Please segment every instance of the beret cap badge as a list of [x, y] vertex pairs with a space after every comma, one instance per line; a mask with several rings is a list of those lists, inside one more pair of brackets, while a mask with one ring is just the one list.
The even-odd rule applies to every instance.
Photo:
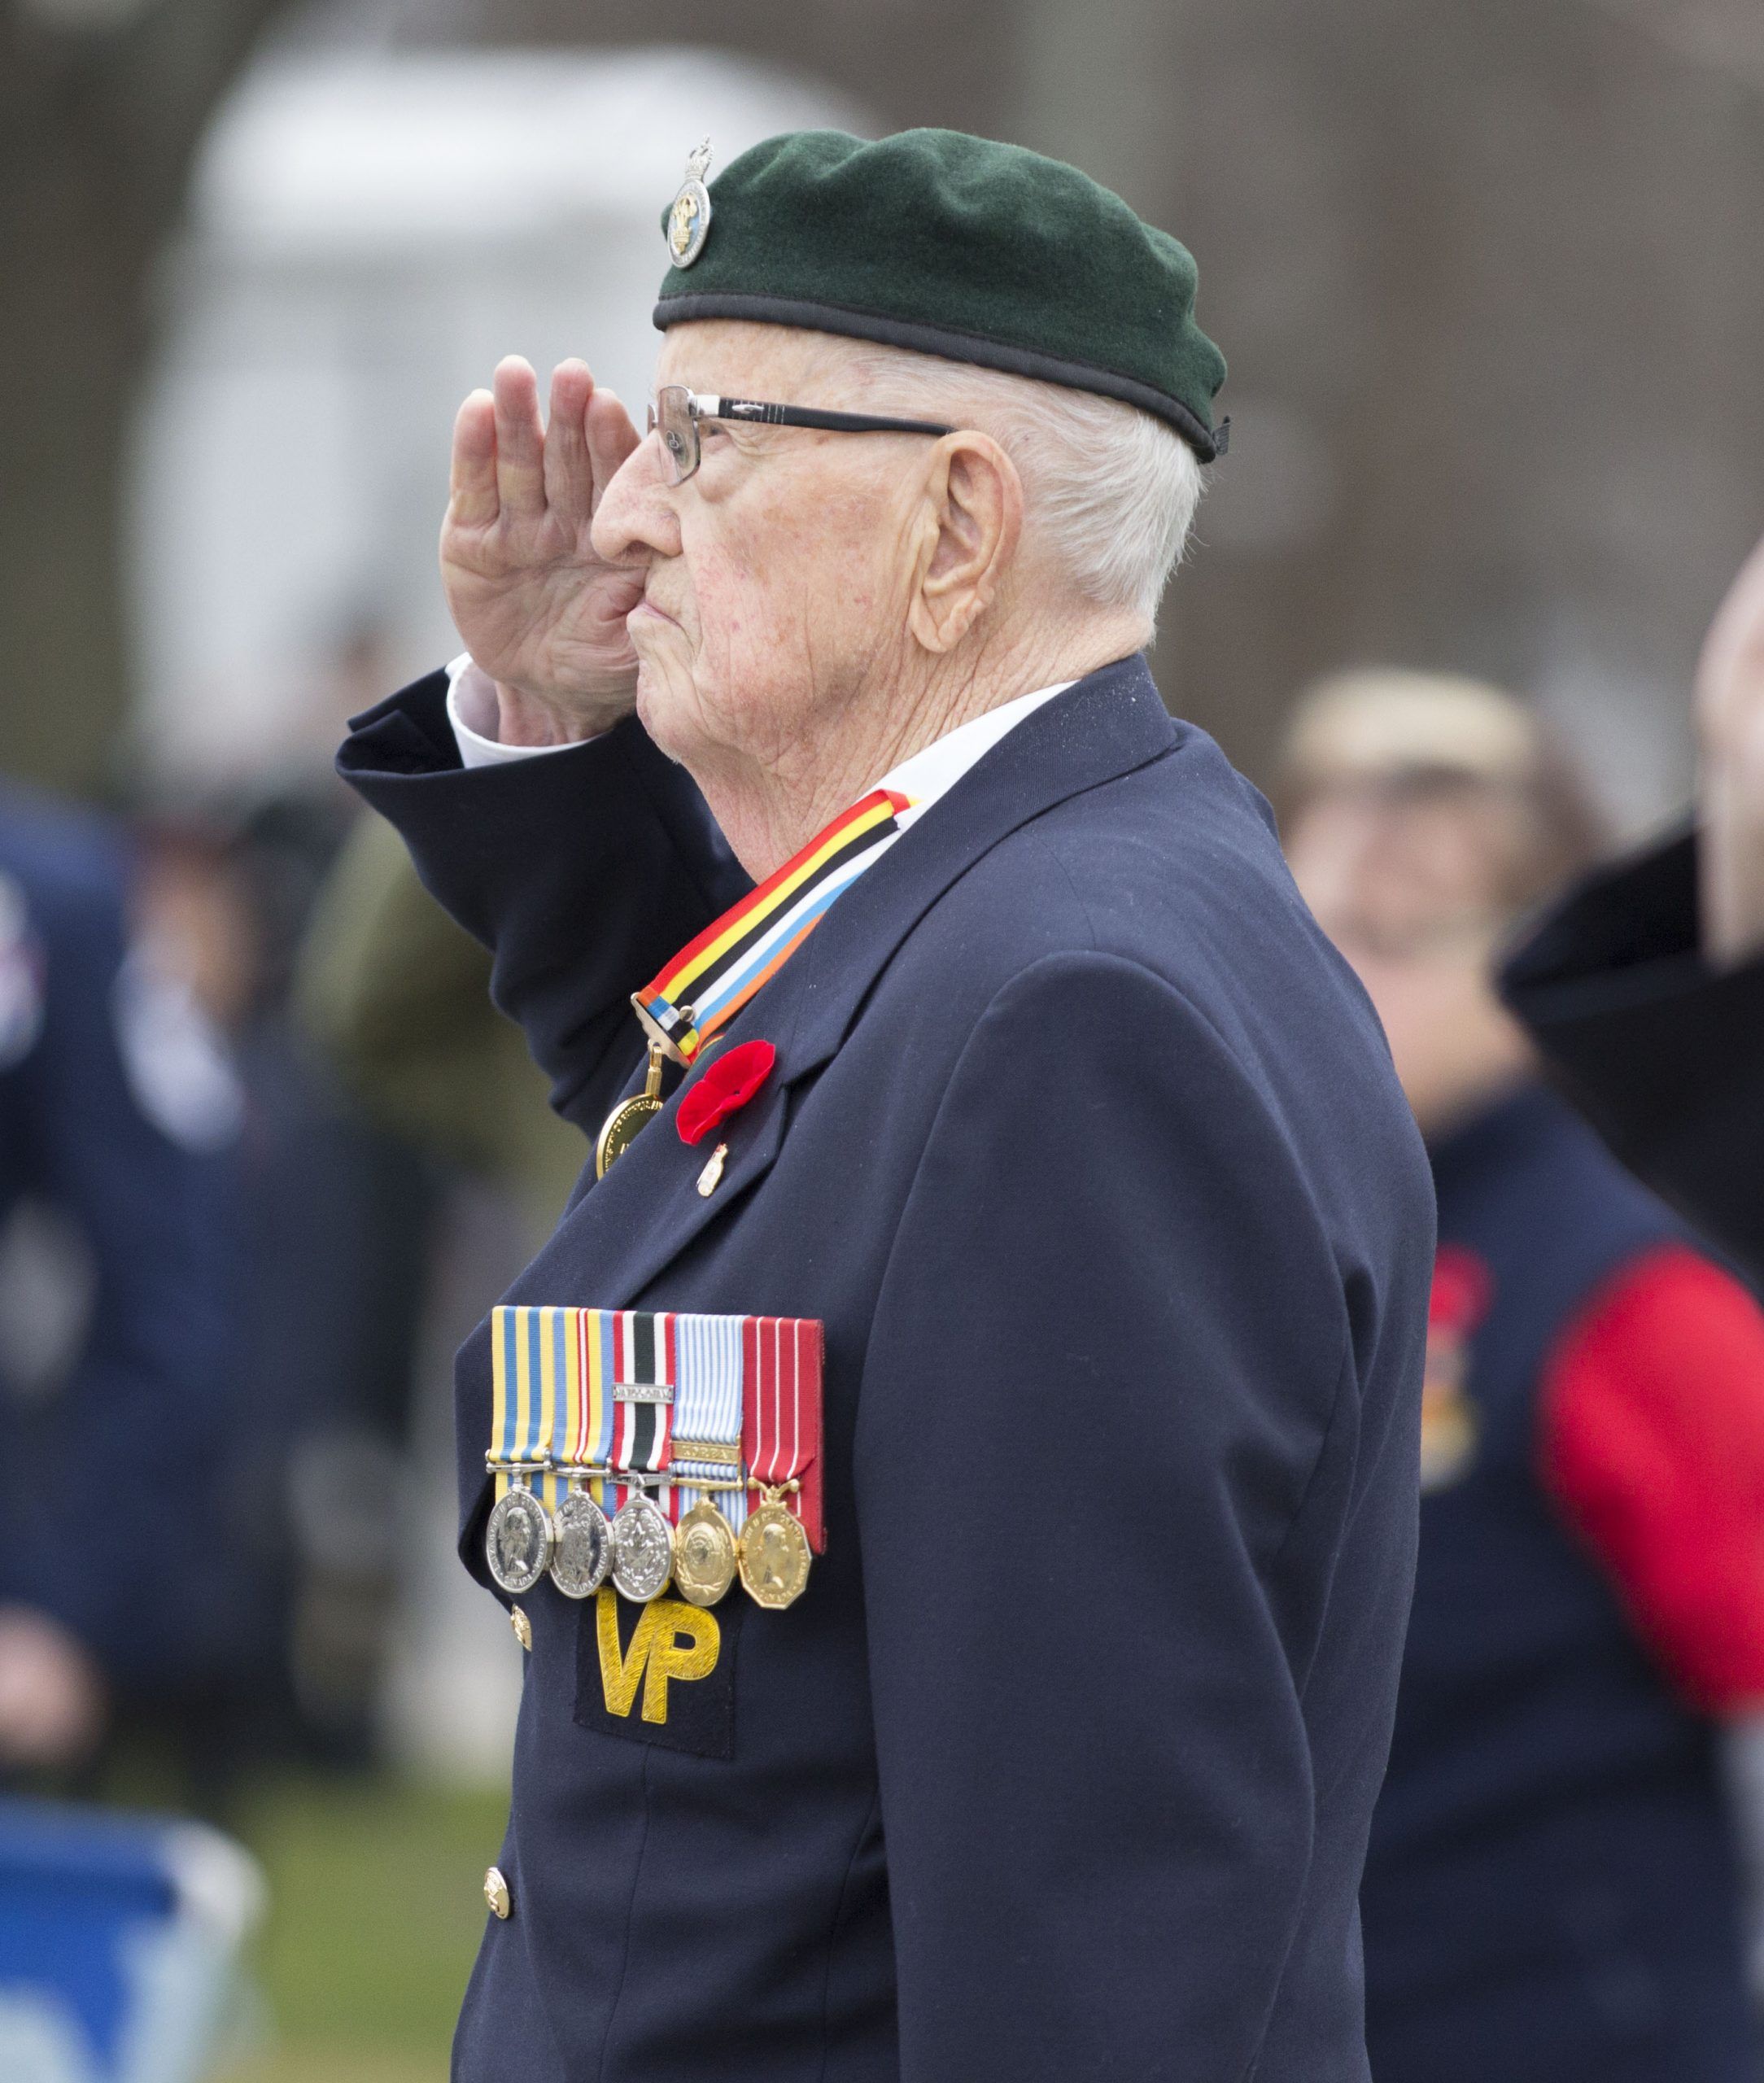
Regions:
[[689, 155], [684, 177], [668, 209], [665, 232], [671, 265], [679, 269], [690, 267], [702, 251], [710, 225], [713, 207], [705, 179], [711, 158], [711, 145], [708, 138]]

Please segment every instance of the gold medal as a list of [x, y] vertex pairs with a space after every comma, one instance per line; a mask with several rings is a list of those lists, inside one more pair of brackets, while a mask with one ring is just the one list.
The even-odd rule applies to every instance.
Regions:
[[735, 1579], [738, 1566], [735, 1538], [724, 1516], [706, 1499], [702, 1499], [679, 1521], [675, 1533], [674, 1583], [681, 1596], [695, 1605], [709, 1607], [721, 1600]]
[[782, 1487], [768, 1487], [764, 1501], [746, 1518], [739, 1542], [739, 1570], [744, 1588], [757, 1604], [769, 1609], [781, 1609], [792, 1605], [806, 1587], [811, 1561], [810, 1545], [803, 1527], [784, 1503]]
[[664, 1106], [661, 1091], [664, 1055], [660, 1044], [651, 1041], [644, 1091], [620, 1103], [607, 1118], [600, 1130], [596, 1145], [596, 1178], [600, 1178]]

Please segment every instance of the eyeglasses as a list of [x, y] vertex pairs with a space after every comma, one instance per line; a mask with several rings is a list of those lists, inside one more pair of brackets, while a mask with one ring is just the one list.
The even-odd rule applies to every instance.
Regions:
[[648, 431], [659, 431], [672, 485], [683, 483], [697, 470], [701, 460], [700, 423], [706, 419], [847, 432], [892, 432], [942, 436], [955, 430], [952, 426], [929, 421], [843, 413], [696, 393], [683, 386], [662, 387], [648, 411]]

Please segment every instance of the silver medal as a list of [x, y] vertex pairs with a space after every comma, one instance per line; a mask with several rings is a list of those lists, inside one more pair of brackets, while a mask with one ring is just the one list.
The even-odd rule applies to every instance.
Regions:
[[592, 1596], [606, 1579], [613, 1564], [613, 1537], [611, 1526], [603, 1509], [587, 1492], [573, 1482], [555, 1513], [556, 1545], [549, 1570], [553, 1582], [564, 1596], [579, 1600]]
[[613, 1580], [618, 1591], [634, 1603], [643, 1603], [657, 1596], [667, 1587], [673, 1566], [672, 1530], [666, 1516], [646, 1495], [634, 1495], [612, 1521]]
[[486, 1528], [485, 1552], [491, 1574], [500, 1587], [513, 1596], [529, 1591], [545, 1572], [552, 1556], [555, 1537], [550, 1517], [522, 1474], [516, 1474], [509, 1488], [491, 1509]]

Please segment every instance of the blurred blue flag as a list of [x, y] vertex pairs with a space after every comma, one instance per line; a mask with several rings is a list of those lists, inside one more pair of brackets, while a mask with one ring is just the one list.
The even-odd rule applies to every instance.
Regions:
[[239, 1950], [260, 1915], [264, 1889], [256, 1865], [240, 1847], [207, 1827], [17, 1799], [0, 1801], [0, 2076], [8, 2083], [195, 2083], [211, 2071], [237, 1980]]

